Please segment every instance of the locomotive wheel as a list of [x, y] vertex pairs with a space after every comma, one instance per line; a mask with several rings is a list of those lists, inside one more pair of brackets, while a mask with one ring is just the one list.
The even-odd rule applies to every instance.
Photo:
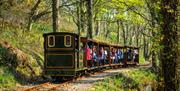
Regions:
[[53, 82], [63, 82], [64, 81], [64, 77], [58, 76], [51, 76]]
[[61, 76], [52, 76], [53, 82], [61, 82], [68, 81], [73, 79], [73, 77], [69, 77]]

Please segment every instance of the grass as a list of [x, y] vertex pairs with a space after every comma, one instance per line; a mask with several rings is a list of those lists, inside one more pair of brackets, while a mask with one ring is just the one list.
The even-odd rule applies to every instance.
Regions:
[[13, 74], [14, 73], [10, 73], [12, 72], [6, 67], [2, 66], [0, 68], [0, 88], [1, 90], [5, 89], [8, 90], [6, 89], [11, 89], [15, 86], [17, 82]]
[[[4, 30], [0, 32], [0, 40], [6, 41], [15, 47], [16, 47], [20, 50], [24, 52], [28, 57], [28, 62], [27, 62], [33, 69], [35, 73], [35, 76], [37, 76], [41, 75], [42, 71], [41, 67], [43, 66], [43, 37], [43, 33], [46, 33], [51, 31], [50, 28], [51, 30], [50, 26], [46, 26], [43, 24], [33, 24], [33, 28], [32, 31], [28, 31], [18, 28], [14, 28], [9, 25], [11, 27], [6, 26]], [[7, 89], [12, 88], [15, 86], [16, 82], [20, 82], [12, 75], [14, 75], [6, 66], [7, 64], [2, 63], [3, 58], [2, 60], [1, 53], [0, 56], [0, 89]], [[21, 65], [20, 65], [16, 67], [16, 71], [20, 72], [22, 74], [27, 76], [31, 76], [30, 73], [31, 73], [30, 69], [27, 68], [29, 67], [24, 67]], [[0, 53], [2, 52], [1, 48], [0, 50]], [[41, 66], [37, 63], [39, 62], [41, 65]], [[19, 63], [21, 63], [20, 61]]]
[[127, 91], [125, 90], [130, 91], [139, 91], [139, 89], [143, 90], [145, 86], [150, 85], [154, 85], [155, 82], [156, 84], [156, 75], [152, 72], [150, 70], [138, 69], [139, 70], [135, 70], [125, 71], [116, 76], [108, 78], [107, 78], [103, 81], [97, 82], [91, 90], [94, 91]]
[[17, 47], [22, 50], [25, 49], [29, 49], [36, 50], [39, 52], [43, 50], [38, 51], [41, 47], [42, 50], [43, 46], [43, 43], [42, 45], [43, 41], [42, 34], [39, 30], [39, 33], [38, 31], [34, 32], [36, 31], [27, 32], [23, 32], [23, 30], [19, 29], [16, 30], [15, 28], [14, 30], [13, 29], [7, 30], [6, 31], [1, 33], [0, 36], [1, 40], [3, 40], [7, 41], [11, 44]]
[[145, 58], [142, 56], [139, 57], [139, 62], [140, 64], [144, 64], [145, 62]]

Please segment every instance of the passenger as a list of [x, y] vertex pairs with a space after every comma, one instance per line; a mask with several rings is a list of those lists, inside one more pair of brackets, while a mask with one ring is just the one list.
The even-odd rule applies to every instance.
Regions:
[[132, 61], [133, 57], [133, 55], [132, 50], [128, 50], [128, 54], [127, 52], [128, 56], [128, 61]]
[[127, 66], [128, 56], [128, 52], [126, 50], [123, 54], [123, 59], [122, 64], [123, 62], [124, 66]]
[[110, 49], [110, 53], [109, 51], [110, 55], [110, 59], [109, 63], [111, 64], [113, 60], [112, 61], [113, 57], [112, 55], [113, 49]]
[[103, 47], [101, 47], [100, 51], [100, 55], [99, 60], [100, 58], [100, 64], [103, 65], [105, 64], [106, 57], [107, 55], [107, 50], [106, 53]]
[[138, 63], [139, 56], [138, 51], [139, 50], [134, 50], [134, 58], [133, 56], [134, 62]]
[[107, 55], [107, 50], [104, 50], [104, 60], [105, 64], [108, 64], [107, 56], [108, 54]]
[[93, 60], [93, 65], [96, 66], [97, 66], [98, 62], [97, 52], [96, 47], [97, 46], [93, 46], [93, 54], [92, 52]]
[[118, 49], [117, 53], [118, 59], [118, 63], [122, 62], [123, 60], [123, 54], [122, 50]]
[[116, 63], [117, 65], [118, 61], [117, 48], [115, 51], [114, 49], [115, 56], [114, 63]]
[[75, 52], [79, 52], [78, 48], [79, 50], [78, 41], [78, 40], [79, 39], [75, 38]]
[[87, 63], [87, 66], [90, 67], [92, 66], [91, 61], [92, 57], [91, 54], [92, 52], [88, 45], [86, 45], [85, 50]]
[[115, 57], [115, 53], [113, 47], [110, 52], [110, 53], [111, 62], [109, 63], [114, 63]]

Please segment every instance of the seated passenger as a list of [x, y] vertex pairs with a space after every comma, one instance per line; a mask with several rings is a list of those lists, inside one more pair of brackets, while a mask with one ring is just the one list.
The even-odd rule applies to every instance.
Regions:
[[118, 59], [118, 61], [119, 63], [123, 61], [123, 54], [122, 50], [118, 49], [117, 53]]
[[132, 50], [128, 50], [128, 54], [127, 52], [128, 57], [128, 61], [132, 61], [133, 57], [133, 55]]
[[75, 52], [79, 52], [78, 48], [79, 50], [78, 46], [79, 48], [78, 44], [78, 40], [79, 39], [75, 38]]
[[138, 63], [139, 56], [138, 51], [139, 50], [134, 50], [134, 58], [133, 56], [134, 62], [137, 62]]
[[111, 63], [114, 63], [115, 57], [115, 53], [113, 47], [110, 52]]
[[115, 55], [114, 63], [118, 64], [116, 63], [118, 63], [118, 59], [117, 50], [114, 51]]
[[93, 61], [93, 65], [96, 66], [97, 66], [98, 62], [98, 60], [96, 48], [97, 47], [93, 46], [93, 54], [92, 52], [93, 59], [92, 59]]
[[104, 50], [104, 63], [107, 64], [108, 64], [107, 55], [108, 57], [107, 50]]
[[99, 60], [100, 64], [100, 65], [104, 65], [105, 61], [105, 55], [104, 48], [102, 46], [100, 49], [99, 59], [100, 61]]
[[122, 63], [126, 66], [128, 59], [128, 52], [126, 50], [123, 54], [123, 59]]
[[90, 67], [92, 66], [91, 61], [92, 57], [91, 54], [92, 52], [88, 45], [86, 45], [85, 50], [87, 63], [87, 66]]

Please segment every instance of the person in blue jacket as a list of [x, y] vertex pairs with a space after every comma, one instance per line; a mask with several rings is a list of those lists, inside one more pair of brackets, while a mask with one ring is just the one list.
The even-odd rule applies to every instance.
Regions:
[[118, 59], [118, 61], [119, 63], [123, 61], [123, 54], [122, 50], [118, 49], [117, 53]]

